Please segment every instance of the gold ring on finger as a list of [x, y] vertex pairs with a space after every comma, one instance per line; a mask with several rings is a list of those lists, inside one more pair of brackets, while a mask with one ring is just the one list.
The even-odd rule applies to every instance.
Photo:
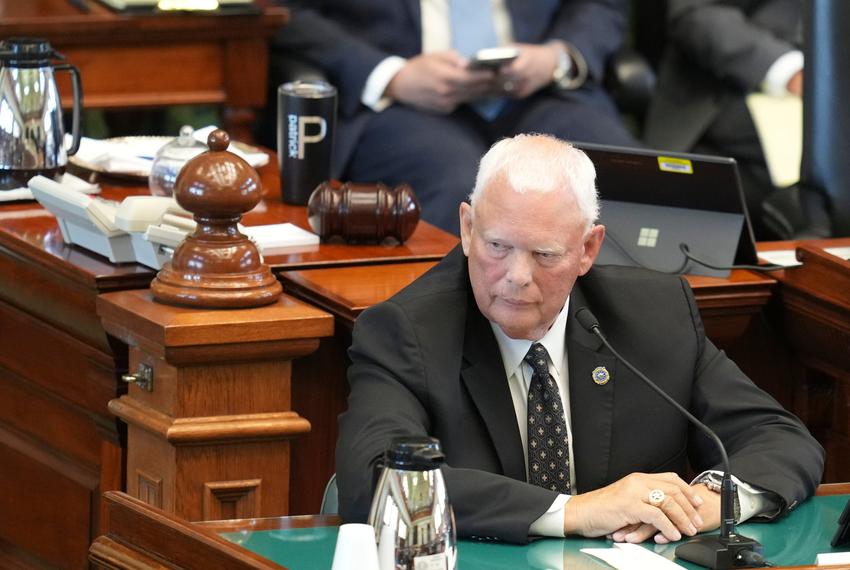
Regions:
[[650, 491], [648, 496], [649, 500], [649, 504], [657, 507], [663, 503], [666, 496], [664, 492], [660, 489], [654, 489]]

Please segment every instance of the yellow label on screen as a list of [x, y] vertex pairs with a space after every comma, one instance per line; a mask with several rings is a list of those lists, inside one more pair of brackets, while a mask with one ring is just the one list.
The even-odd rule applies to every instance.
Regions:
[[691, 160], [671, 157], [658, 156], [657, 158], [660, 170], [666, 172], [670, 172], [684, 174], [693, 174], [693, 168]]

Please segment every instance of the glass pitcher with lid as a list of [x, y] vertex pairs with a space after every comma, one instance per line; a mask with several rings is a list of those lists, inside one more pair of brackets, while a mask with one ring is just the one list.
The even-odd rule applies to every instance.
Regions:
[[158, 150], [152, 163], [148, 183], [151, 194], [158, 196], [172, 196], [176, 179], [181, 169], [190, 159], [207, 150], [207, 146], [194, 137], [194, 131], [191, 126], [185, 125], [180, 129], [179, 136], [164, 145]]

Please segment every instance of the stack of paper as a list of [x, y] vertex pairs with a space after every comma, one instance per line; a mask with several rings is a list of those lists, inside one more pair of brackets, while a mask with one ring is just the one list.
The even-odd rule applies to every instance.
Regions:
[[[156, 8], [161, 0], [99, 0], [103, 3], [116, 10], [122, 10], [138, 8]], [[228, 6], [251, 5], [254, 0], [219, 0], [211, 7], [211, 2], [208, 0], [202, 0], [196, 3], [197, 7], [193, 9], [205, 10], [215, 9], [219, 6]], [[191, 5], [184, 0], [183, 3], [186, 6], [181, 9], [188, 10], [192, 9]]]
[[673, 562], [662, 556], [640, 545], [627, 543], [614, 543], [614, 548], [589, 548], [581, 549], [581, 552], [600, 559], [618, 570], [681, 570], [682, 566]]

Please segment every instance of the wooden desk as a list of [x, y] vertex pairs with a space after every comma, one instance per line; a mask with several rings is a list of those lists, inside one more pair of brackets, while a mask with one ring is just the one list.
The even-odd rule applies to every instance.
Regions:
[[850, 476], [850, 262], [827, 253], [823, 247], [850, 247], [850, 238], [801, 242], [775, 242], [759, 244], [759, 251], [782, 250], [796, 250], [802, 266], [776, 272], [775, 277], [780, 282], [781, 320], [785, 335], [794, 353], [792, 372], [794, 389], [792, 410], [802, 419], [828, 451], [824, 481], [837, 481]]
[[[193, 524], [169, 515], [120, 493], [110, 493], [104, 498], [108, 508], [107, 533], [96, 540], [91, 549], [91, 559], [95, 567], [116, 570], [132, 569], [136, 570], [159, 569], [163, 560], [168, 561], [169, 567], [181, 570], [216, 568], [227, 568], [235, 570], [282, 570], [282, 566], [220, 537], [219, 532], [250, 534], [255, 531], [280, 530], [301, 529], [308, 527], [322, 527], [339, 524], [338, 518], [326, 516], [282, 517], [265, 519], [221, 521], [213, 523]], [[470, 551], [493, 548], [513, 554], [512, 561], [521, 560], [520, 565], [525, 563], [527, 549], [536, 547], [473, 543], [465, 543]], [[850, 484], [821, 485], [816, 493], [820, 496], [843, 495], [850, 492]], [[333, 538], [316, 539], [318, 543], [312, 548], [322, 548], [323, 559], [332, 558]], [[777, 543], [792, 541], [799, 532], [782, 537], [782, 532], [778, 527], [772, 535], [774, 550]], [[463, 566], [465, 553], [461, 544], [461, 568], [488, 568], [487, 561], [476, 560], [469, 566]], [[593, 541], [581, 541], [583, 545], [601, 547], [609, 543], [598, 539]], [[753, 523], [750, 528], [761, 527], [760, 532], [769, 533], [771, 525]], [[831, 534], [834, 529], [825, 526], [819, 530], [820, 539]], [[794, 523], [795, 512], [778, 524]], [[815, 570], [816, 566], [794, 566], [800, 570]], [[828, 517], [822, 515], [817, 522], [823, 524]], [[312, 565], [292, 569], [323, 567]], [[306, 542], [301, 548], [310, 549], [310, 543]], [[564, 539], [573, 544], [580, 539]], [[570, 562], [578, 564], [581, 560], [571, 558]], [[548, 541], [537, 541], [537, 546]], [[278, 555], [285, 553], [277, 548]], [[806, 545], [797, 543], [805, 549]]]
[[[96, 312], [96, 301], [102, 293], [147, 287], [155, 271], [137, 264], [111, 264], [103, 257], [64, 243], [55, 219], [35, 202], [0, 204], [0, 454], [3, 458], [0, 485], [0, 568], [17, 568], [25, 559], [47, 567], [86, 568], [86, 549], [101, 528], [100, 492], [126, 488], [126, 426], [108, 411], [107, 403], [128, 391], [119, 377], [128, 370], [128, 346], [106, 332]], [[290, 251], [267, 258], [277, 269], [440, 259], [458, 240], [423, 222], [408, 242], [401, 246], [373, 246], [323, 245], [304, 251]], [[268, 195], [260, 208], [245, 218], [250, 225], [290, 221], [307, 228], [305, 210], [280, 204], [274, 156], [270, 165], [260, 170]], [[104, 184], [103, 196], [113, 199], [146, 192], [145, 188]], [[292, 382], [322, 384], [322, 377], [296, 378]]]
[[[267, 93], [268, 40], [287, 22], [288, 13], [285, 9], [272, 6], [270, 1], [256, 2], [263, 7], [261, 14], [195, 14], [175, 13], [127, 14], [113, 12], [95, 0], [82, 0], [90, 11], [84, 13], [67, 0], [0, 0], [0, 38], [19, 36], [35, 36], [45, 38], [81, 71], [85, 108], [136, 108], [185, 104], [221, 104], [225, 106], [225, 125], [235, 139], [250, 140], [254, 110], [265, 105]], [[70, 82], [61, 76], [59, 88], [64, 100], [70, 97]]]
[[[334, 471], [334, 457], [330, 454], [314, 453], [315, 449], [334, 449], [337, 436], [337, 416], [345, 410], [348, 391], [346, 372], [349, 362], [347, 354], [355, 319], [363, 310], [390, 297], [432, 267], [436, 262], [418, 262], [402, 264], [282, 271], [279, 275], [286, 292], [334, 315], [336, 327], [333, 339], [323, 339], [320, 350], [294, 362], [293, 400], [295, 408], [313, 423], [311, 433], [293, 443], [293, 465], [302, 465], [307, 475], [290, 483], [293, 488], [297, 485], [301, 492], [293, 500], [291, 513], [309, 513], [318, 512], [325, 483]], [[727, 279], [693, 276], [686, 277], [693, 288], [709, 337], [721, 347], [735, 346], [741, 340], [754, 318], [768, 301], [775, 283], [773, 279], [753, 272], [737, 270]], [[293, 477], [301, 477], [301, 473], [293, 469]], [[308, 380], [321, 377], [321, 384]]]

